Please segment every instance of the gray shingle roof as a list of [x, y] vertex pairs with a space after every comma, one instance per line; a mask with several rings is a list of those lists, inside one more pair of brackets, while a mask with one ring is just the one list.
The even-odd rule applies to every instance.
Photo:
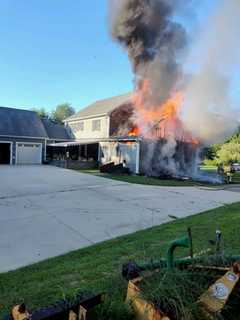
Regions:
[[70, 117], [65, 120], [66, 122], [78, 119], [82, 119], [99, 115], [106, 115], [110, 113], [117, 108], [131, 99], [132, 93], [122, 95], [98, 101], [85, 108], [77, 113]]
[[71, 138], [69, 135], [65, 126], [60, 123], [59, 123], [47, 118], [43, 118], [42, 121], [48, 136], [50, 140], [70, 140]]
[[36, 112], [24, 110], [16, 109], [12, 108], [0, 107], [0, 136], [31, 137], [42, 138], [46, 138], [48, 137], [45, 129], [41, 121]]

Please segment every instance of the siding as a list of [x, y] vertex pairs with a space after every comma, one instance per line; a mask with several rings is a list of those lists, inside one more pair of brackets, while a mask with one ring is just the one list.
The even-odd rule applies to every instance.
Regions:
[[132, 171], [130, 172], [136, 173], [136, 169], [137, 149], [137, 143], [132, 143], [130, 144], [118, 142], [101, 142], [100, 145], [101, 150], [100, 161], [101, 164], [106, 164], [110, 162], [114, 162], [116, 165], [122, 163], [124, 159], [127, 163], [127, 167]]
[[[73, 121], [68, 122], [67, 124], [73, 134], [75, 139], [79, 140], [80, 139], [95, 139], [108, 138], [109, 136], [109, 118], [108, 116], [104, 116], [102, 117], [98, 117]], [[101, 122], [101, 130], [99, 131], [93, 131], [92, 128], [92, 121], [94, 121], [95, 120], [100, 120]], [[76, 129], [78, 124], [81, 122], [85, 123], [84, 124], [84, 130], [80, 130]]]

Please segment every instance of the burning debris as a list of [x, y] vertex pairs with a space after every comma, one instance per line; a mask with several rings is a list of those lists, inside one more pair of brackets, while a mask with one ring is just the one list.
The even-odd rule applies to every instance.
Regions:
[[[223, 1], [217, 8], [215, 16], [212, 20], [212, 30], [206, 30], [209, 34], [213, 33], [211, 43], [207, 42], [205, 50], [206, 54], [203, 67], [198, 75], [187, 76], [183, 62], [186, 58], [189, 47], [187, 33], [183, 25], [177, 22], [176, 16], [180, 7], [188, 5], [189, 1], [143, 0], [109, 0], [110, 5], [111, 27], [112, 37], [127, 50], [135, 76], [135, 91], [132, 98], [133, 112], [131, 120], [134, 125], [128, 133], [129, 136], [140, 136], [147, 140], [149, 145], [144, 147], [146, 153], [144, 161], [145, 171], [152, 175], [157, 175], [161, 172], [177, 176], [188, 175], [197, 178], [196, 170], [202, 146], [216, 142], [230, 136], [235, 130], [238, 124], [231, 112], [228, 87], [222, 87], [226, 83], [226, 77], [221, 77], [219, 65], [222, 60], [222, 55], [216, 52], [216, 48], [224, 48], [224, 54], [233, 57], [233, 44], [227, 36], [235, 40], [232, 36], [237, 34], [240, 15], [240, 10], [238, 0]], [[222, 22], [229, 23], [224, 30], [224, 38], [217, 37], [215, 32], [222, 31]], [[234, 54], [235, 60], [239, 62], [239, 55]], [[226, 38], [229, 47], [225, 49]], [[218, 54], [214, 61], [214, 53]], [[224, 68], [228, 65], [225, 60]], [[232, 59], [227, 59], [230, 64]], [[226, 11], [227, 17], [223, 16]], [[221, 92], [217, 91], [222, 88]]]

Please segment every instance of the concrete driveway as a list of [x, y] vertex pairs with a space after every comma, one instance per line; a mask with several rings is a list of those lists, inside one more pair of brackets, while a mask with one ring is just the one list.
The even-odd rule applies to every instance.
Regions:
[[220, 190], [216, 191], [185, 187], [160, 187], [136, 185], [120, 182], [48, 166], [0, 166], [0, 272], [11, 270], [51, 257], [55, 256], [105, 240], [163, 223], [171, 220], [168, 215], [183, 217], [190, 215], [228, 203], [240, 201], [240, 193]]

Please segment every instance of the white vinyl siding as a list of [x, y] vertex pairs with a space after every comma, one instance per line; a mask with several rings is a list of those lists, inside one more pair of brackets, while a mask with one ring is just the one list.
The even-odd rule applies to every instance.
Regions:
[[81, 119], [73, 121], [69, 121], [67, 124], [68, 129], [72, 134], [75, 139], [93, 139], [108, 138], [109, 136], [109, 125], [110, 121], [108, 116], [102, 116], [104, 117], [99, 117], [87, 119]]

